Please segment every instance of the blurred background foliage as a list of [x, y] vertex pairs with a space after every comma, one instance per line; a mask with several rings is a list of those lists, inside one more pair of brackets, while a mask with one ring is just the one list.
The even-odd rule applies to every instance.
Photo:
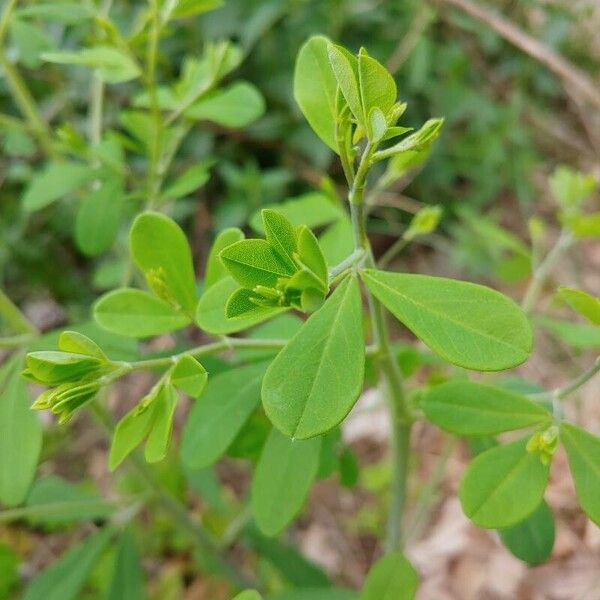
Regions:
[[[377, 245], [385, 250], [410, 218], [397, 207], [413, 211], [422, 203], [441, 204], [446, 211], [442, 229], [451, 235], [453, 258], [478, 274], [494, 272], [509, 280], [520, 279], [528, 270], [518, 259], [522, 251], [517, 240], [496, 230], [497, 223], [506, 223], [517, 237], [527, 236], [525, 222], [546, 195], [546, 176], [558, 161], [582, 168], [597, 168], [599, 143], [594, 110], [589, 111], [576, 89], [481, 22], [449, 2], [350, 0], [307, 1], [229, 0], [210, 12], [170, 22], [161, 35], [155, 78], [159, 84], [170, 84], [178, 78], [187, 59], [201, 57], [206, 44], [230, 39], [240, 50], [240, 65], [225, 77], [226, 81], [245, 80], [257, 87], [267, 103], [263, 116], [243, 130], [200, 120], [194, 123], [168, 172], [172, 179], [200, 161], [210, 166], [207, 184], [169, 205], [168, 210], [187, 221], [198, 256], [205, 256], [213, 229], [243, 224], [257, 207], [321, 187], [326, 174], [338, 185], [343, 179], [331, 152], [317, 140], [302, 117], [292, 97], [293, 66], [298, 47], [310, 34], [321, 32], [355, 50], [362, 44], [394, 71], [402, 99], [409, 103], [403, 123], [414, 126], [433, 114], [447, 118], [443, 134], [421, 176], [392, 187], [379, 198], [371, 220], [372, 231], [381, 235]], [[89, 134], [90, 70], [43, 61], [43, 52], [76, 49], [123, 35], [142, 57], [146, 41], [142, 26], [145, 3], [120, 1], [112, 5], [109, 16], [120, 33], [106, 20], [90, 18], [98, 8], [85, 3], [20, 2], [5, 32], [4, 60], [18, 69], [48, 126], [54, 150], [40, 147], [33, 132], [22, 124], [19, 103], [6, 77], [0, 79], [0, 122], [3, 153], [1, 174], [2, 200], [0, 207], [0, 284], [18, 302], [48, 295], [81, 317], [94, 295], [123, 278], [127, 223], [146, 201], [138, 180], [147, 168], [146, 157], [140, 156], [122, 114], [139, 102], [140, 86], [135, 80], [107, 87], [102, 126], [122, 148], [127, 169], [125, 204], [115, 243], [98, 256], [87, 257], [72, 234], [85, 190], [71, 190], [48, 208], [33, 212], [22, 210], [23, 191], [50, 151], [63, 157], [85, 154], [84, 139]], [[512, 1], [487, 2], [486, 10], [496, 11], [592, 76], [597, 76], [600, 60], [592, 2]]]

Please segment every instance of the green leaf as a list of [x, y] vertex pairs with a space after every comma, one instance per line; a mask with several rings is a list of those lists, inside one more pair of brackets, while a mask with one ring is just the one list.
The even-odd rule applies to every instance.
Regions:
[[226, 127], [237, 128], [245, 127], [262, 116], [265, 110], [265, 101], [256, 87], [247, 82], [236, 82], [225, 88], [217, 90], [197, 101], [185, 111], [185, 116], [192, 119], [211, 121]]
[[184, 356], [176, 362], [171, 372], [170, 379], [172, 384], [193, 398], [198, 398], [203, 392], [208, 380], [208, 374], [205, 368], [196, 359], [191, 356]]
[[188, 468], [199, 469], [212, 464], [224, 454], [259, 403], [261, 382], [266, 368], [265, 364], [252, 364], [232, 369], [211, 377], [203, 395], [193, 406], [187, 419], [183, 432], [181, 447], [182, 459]]
[[262, 211], [266, 209], [272, 209], [281, 214], [295, 226], [305, 225], [312, 229], [333, 223], [345, 218], [345, 213], [339, 204], [335, 204], [328, 196], [320, 192], [312, 192], [287, 199], [280, 203], [269, 205], [264, 209], [256, 211], [250, 219], [250, 225], [255, 232], [265, 234], [262, 218]]
[[571, 424], [563, 422], [560, 427], [560, 436], [567, 452], [570, 468], [579, 502], [584, 511], [593, 522], [600, 526], [600, 438]]
[[414, 568], [408, 560], [399, 551], [389, 554], [378, 560], [370, 570], [359, 598], [359, 600], [413, 600], [418, 586], [418, 576]]
[[55, 43], [52, 37], [47, 34], [43, 29], [31, 23], [13, 16], [10, 21], [10, 30], [11, 44], [16, 49], [18, 61], [28, 68], [35, 69], [41, 65], [40, 55], [44, 52], [55, 49]]
[[436, 353], [449, 362], [465, 368], [487, 371], [495, 371], [515, 367], [526, 360], [532, 348], [532, 336], [531, 327], [525, 314], [513, 301], [495, 290], [473, 283], [423, 275], [391, 273], [373, 270], [364, 270], [363, 277], [366, 285], [391, 313]]
[[327, 228], [319, 238], [319, 245], [328, 265], [333, 266], [338, 264], [352, 253], [354, 249], [354, 241], [352, 227], [350, 219], [344, 217]]
[[509, 528], [499, 530], [500, 539], [513, 555], [533, 566], [540, 564], [546, 561], [552, 553], [555, 539], [555, 530], [554, 517], [550, 508], [543, 500], [539, 507], [531, 515], [521, 522]]
[[104, 361], [108, 360], [105, 354], [99, 346], [92, 340], [88, 337], [76, 331], [67, 330], [60, 333], [58, 340], [58, 347], [62, 352], [81, 354], [85, 355]]
[[188, 195], [204, 185], [210, 179], [210, 168], [214, 162], [210, 161], [203, 161], [189, 168], [170, 184], [161, 195], [164, 200], [177, 199]]
[[102, 499], [95, 491], [91, 491], [55, 475], [47, 475], [39, 478], [35, 481], [27, 497], [26, 505], [30, 510], [27, 517], [27, 522], [36, 527], [43, 526], [55, 527], [73, 523], [97, 520], [104, 518], [109, 515], [115, 510], [115, 506]]
[[246, 590], [235, 596], [236, 597], [232, 600], [262, 600], [262, 597], [257, 591], [253, 590]]
[[266, 559], [292, 586], [302, 588], [325, 587], [330, 585], [329, 578], [319, 566], [308, 560], [292, 545], [285, 544], [274, 538], [262, 535], [256, 527], [249, 527], [246, 531], [250, 546], [262, 559]]
[[579, 238], [595, 238], [600, 237], [600, 211], [583, 215], [575, 215], [562, 219], [567, 227], [571, 230], [574, 235]]
[[[394, 104], [396, 100], [397, 92], [395, 81], [387, 69], [376, 60], [368, 55], [365, 49], [361, 48], [358, 57], [358, 76], [361, 102], [363, 109], [363, 123], [367, 124], [372, 110], [377, 109], [381, 112], [383, 116], [387, 115]], [[387, 127], [384, 116], [384, 124], [383, 131], [379, 137], [383, 137], [383, 133]]]
[[329, 61], [328, 52], [329, 40], [322, 36], [313, 36], [302, 46], [297, 56], [294, 73], [294, 96], [302, 112], [312, 128], [322, 141], [334, 151], [338, 152], [335, 132], [337, 116], [336, 105], [337, 81]]
[[300, 226], [298, 233], [298, 256], [303, 265], [307, 267], [312, 275], [314, 275], [321, 284], [320, 290], [325, 293], [328, 289], [328, 271], [326, 262], [317, 240], [312, 231], [305, 226]]
[[267, 241], [281, 258], [285, 261], [293, 273], [297, 267], [294, 259], [294, 255], [297, 251], [297, 236], [293, 224], [282, 214], [278, 211], [270, 209], [263, 209], [262, 214], [263, 226]]
[[206, 290], [220, 280], [228, 276], [228, 272], [221, 260], [219, 255], [222, 250], [236, 242], [244, 239], [244, 234], [239, 228], [227, 228], [219, 233], [215, 239], [212, 246], [208, 257], [204, 282], [204, 289]]
[[171, 14], [171, 18], [186, 18], [214, 10], [223, 4], [223, 0], [177, 0], [174, 8]]
[[220, 258], [230, 273], [239, 284], [246, 288], [251, 289], [258, 285], [269, 287], [276, 287], [279, 279], [283, 277], [290, 277], [295, 271], [266, 240], [259, 239], [240, 240], [221, 251]]
[[135, 219], [130, 232], [130, 245], [132, 256], [136, 264], [145, 275], [150, 286], [157, 295], [189, 315], [193, 315], [196, 307], [196, 298], [195, 277], [190, 247], [183, 231], [173, 220], [160, 213], [146, 211]]
[[247, 317], [227, 318], [225, 310], [229, 299], [240, 287], [232, 277], [227, 277], [217, 282], [204, 292], [198, 304], [196, 316], [196, 321], [199, 327], [210, 334], [219, 335], [232, 333], [244, 330], [286, 311], [287, 307], [273, 308], [255, 313]]
[[561, 208], [568, 212], [575, 212], [591, 194], [593, 194], [598, 184], [594, 176], [574, 170], [567, 166], [561, 165], [556, 168], [549, 179], [550, 188], [554, 197]]
[[124, 193], [121, 180], [113, 177], [99, 182], [99, 187], [86, 196], [82, 202], [76, 216], [74, 236], [77, 246], [86, 256], [97, 256], [109, 248], [115, 240], [122, 218], [124, 198]]
[[65, 382], [76, 382], [85, 377], [99, 372], [103, 366], [102, 361], [98, 358], [76, 353], [53, 351], [40, 351], [29, 353], [26, 358], [26, 370], [24, 374], [29, 379], [42, 384], [53, 385]]
[[153, 463], [161, 461], [166, 456], [172, 432], [173, 418], [177, 402], [177, 395], [173, 386], [165, 382], [160, 388], [159, 392], [153, 403], [154, 407], [152, 427], [148, 435], [144, 451], [146, 462]]
[[275, 535], [282, 531], [295, 517], [300, 511], [316, 475], [318, 467], [321, 442], [320, 437], [309, 440], [292, 439], [273, 429], [264, 447], [252, 481], [251, 496], [252, 510], [260, 530], [267, 535]]
[[441, 206], [436, 205], [434, 206], [426, 206], [417, 212], [412, 219], [407, 229], [403, 235], [403, 239], [408, 240], [412, 240], [419, 236], [428, 234], [435, 230], [441, 218], [443, 211]]
[[444, 122], [444, 118], [436, 118], [427, 120], [419, 130], [392, 146], [376, 152], [373, 156], [374, 161], [390, 158], [401, 153], [426, 150], [439, 136]]
[[535, 323], [540, 326], [554, 336], [569, 345], [575, 348], [588, 349], [595, 349], [600, 348], [600, 328], [583, 323], [577, 323], [565, 320], [539, 316], [535, 318]]
[[115, 560], [114, 569], [107, 597], [107, 600], [145, 600], [144, 579], [139, 555], [131, 529], [125, 529], [121, 535]]
[[31, 4], [18, 9], [17, 14], [21, 17], [38, 17], [42, 20], [70, 25], [94, 18], [94, 12], [87, 6], [71, 1], [66, 1], [62, 2], [53, 0], [52, 2], [47, 2]]
[[528, 436], [515, 441], [495, 447], [477, 456], [468, 467], [460, 486], [459, 495], [464, 512], [475, 524], [485, 528], [503, 528], [512, 526], [526, 518], [536, 510], [542, 501], [549, 475], [549, 466], [542, 463], [539, 453], [527, 451]]
[[291, 437], [308, 438], [325, 432], [337, 425], [347, 414], [354, 404], [362, 388], [364, 372], [364, 341], [362, 327], [362, 309], [358, 280], [353, 276], [349, 276], [338, 287], [319, 310], [310, 316], [301, 329], [279, 353], [268, 369], [263, 382], [262, 393], [263, 405], [268, 416], [276, 427]]
[[366, 128], [366, 124], [360, 94], [358, 76], [358, 59], [342, 46], [334, 45], [330, 43], [328, 47], [328, 55], [330, 64], [338, 84], [340, 90], [352, 113], [359, 124]]
[[130, 54], [124, 52], [116, 47], [106, 46], [98, 46], [91, 48], [86, 48], [76, 52], [66, 51], [46, 52], [41, 55], [45, 61], [54, 63], [80, 65], [94, 68], [98, 76], [105, 82], [114, 84], [132, 80], [140, 76], [141, 72], [140, 68]]
[[49, 163], [42, 171], [35, 174], [26, 190], [22, 200], [24, 210], [30, 212], [40, 210], [79, 188], [94, 177], [94, 171], [85, 165], [72, 162], [64, 162], [60, 163]]
[[559, 288], [558, 296], [572, 308], [580, 314], [596, 325], [600, 325], [600, 299], [579, 289], [564, 287]]
[[473, 436], [491, 435], [546, 423], [550, 424], [552, 416], [545, 408], [521, 395], [500, 388], [465, 380], [455, 380], [433, 387], [425, 395], [422, 400], [422, 407], [428, 419], [446, 431], [460, 435]]
[[328, 587], [326, 588], [310, 588], [284, 591], [268, 596], [267, 600], [357, 600], [358, 596], [356, 592], [352, 590]]
[[0, 543], [0, 573], [2, 573], [2, 579], [0, 579], [0, 598], [5, 600], [11, 597], [11, 593], [19, 580], [18, 566], [19, 560], [14, 550], [7, 543]]
[[191, 320], [186, 315], [179, 312], [168, 303], [144, 291], [130, 288], [122, 288], [110, 292], [102, 296], [95, 304], [93, 309], [95, 321], [106, 330], [126, 336], [139, 338], [152, 336], [177, 330], [189, 324]]
[[106, 548], [113, 534], [113, 530], [107, 527], [90, 536], [84, 542], [74, 546], [47, 568], [32, 579], [25, 591], [22, 600], [74, 600], [78, 599], [92, 570], [97, 564], [102, 554]]
[[24, 380], [20, 374], [22, 358], [18, 355], [4, 364], [0, 370], [0, 457], [0, 502], [8, 506], [17, 506], [25, 500], [35, 474], [42, 443], [42, 425], [36, 413], [30, 410], [31, 400]]

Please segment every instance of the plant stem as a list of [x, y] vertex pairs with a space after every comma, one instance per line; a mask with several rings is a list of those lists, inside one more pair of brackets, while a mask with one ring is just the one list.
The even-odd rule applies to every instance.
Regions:
[[408, 245], [409, 241], [403, 237], [399, 237], [380, 258], [377, 265], [381, 268], [387, 267], [393, 258], [399, 253]]
[[365, 254], [365, 250], [362, 248], [357, 248], [345, 259], [341, 262], [330, 269], [329, 274], [329, 278], [332, 279], [336, 278], [338, 276], [358, 262], [363, 258]]
[[235, 348], [268, 349], [280, 349], [287, 344], [288, 340], [280, 339], [263, 339], [233, 338], [225, 337], [223, 340], [216, 342], [196, 347], [168, 357], [144, 360], [130, 363], [123, 363], [124, 370], [123, 374], [139, 370], [154, 369], [167, 367], [172, 365], [184, 356], [191, 356], [198, 358], [215, 354]]
[[526, 292], [521, 306], [526, 313], [531, 313], [552, 270], [564, 253], [573, 244], [573, 238], [571, 233], [563, 229], [560, 234], [555, 244], [546, 256], [535, 269], [531, 280]]
[[[379, 362], [383, 378], [383, 388], [390, 409], [391, 426], [392, 478], [390, 507], [389, 511], [386, 550], [390, 552], [401, 549], [403, 544], [401, 523], [406, 501], [406, 493], [412, 420], [406, 397], [401, 373], [391, 349], [384, 308], [378, 300], [367, 290], [367, 295], [373, 328], [373, 336], [379, 351]], [[364, 195], [367, 174], [375, 148], [367, 143], [354, 179], [350, 182], [349, 201], [353, 226], [355, 249], [362, 249], [365, 253], [365, 265], [374, 269], [375, 263], [367, 234]]]
[[147, 208], [151, 210], [158, 199], [161, 185], [160, 163], [163, 133], [163, 121], [158, 99], [156, 77], [156, 67], [161, 29], [161, 24], [158, 0], [150, 0], [152, 13], [151, 24], [148, 40], [146, 74], [146, 84], [150, 101], [150, 110], [152, 115], [153, 125], [152, 135], [149, 141], [149, 165], [147, 183]]
[[569, 384], [556, 392], [555, 394], [558, 399], [563, 399], [584, 385], [588, 381], [598, 373], [600, 372], [600, 356], [598, 356], [590, 368], [583, 373]]

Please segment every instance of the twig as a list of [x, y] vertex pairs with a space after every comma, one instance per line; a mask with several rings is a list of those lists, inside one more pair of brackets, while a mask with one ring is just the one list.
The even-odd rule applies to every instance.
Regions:
[[542, 64], [552, 72], [562, 79], [564, 84], [571, 92], [577, 90], [580, 96], [600, 108], [600, 89], [588, 75], [562, 56], [538, 40], [528, 34], [507, 19], [469, 0], [438, 0], [441, 2], [454, 7], [460, 10], [488, 26], [507, 41], [527, 54]]

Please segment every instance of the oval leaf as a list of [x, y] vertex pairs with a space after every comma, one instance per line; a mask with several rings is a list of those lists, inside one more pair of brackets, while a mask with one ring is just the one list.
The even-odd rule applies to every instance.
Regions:
[[193, 315], [196, 305], [196, 297], [195, 278], [190, 247], [183, 231], [173, 220], [159, 213], [153, 212], [144, 212], [135, 219], [130, 232], [130, 245], [132, 256], [136, 264], [146, 277], [151, 288], [160, 297], [189, 315]]
[[358, 280], [353, 276], [348, 276], [338, 287], [319, 310], [308, 319], [300, 330], [280, 352], [270, 366], [263, 381], [262, 392], [263, 405], [268, 416], [275, 426], [290, 437], [307, 438], [324, 433], [338, 424], [348, 413], [354, 404], [362, 388], [364, 372], [364, 341], [362, 327], [362, 309]]
[[395, 552], [389, 554], [378, 560], [370, 570], [361, 593], [359, 600], [413, 600], [418, 586], [418, 576], [413, 566], [401, 553]]
[[262, 364], [255, 364], [229, 370], [210, 378], [204, 394], [194, 405], [187, 419], [183, 432], [181, 451], [182, 458], [187, 467], [199, 469], [214, 463], [229, 447], [260, 401], [260, 387], [266, 366]]
[[600, 526], [600, 438], [571, 424], [562, 423], [560, 430], [561, 440], [566, 448], [570, 468], [579, 502], [585, 512], [593, 522]]
[[0, 457], [0, 502], [8, 506], [17, 506], [25, 500], [35, 474], [42, 443], [42, 425], [36, 413], [30, 409], [31, 401], [25, 381], [20, 374], [22, 358], [16, 357], [4, 365], [0, 371]]
[[312, 36], [301, 48], [297, 57], [294, 73], [294, 96], [305, 117], [312, 128], [322, 141], [330, 147], [334, 152], [338, 152], [335, 133], [336, 123], [336, 102], [337, 82], [329, 61], [328, 50], [329, 40], [322, 36]]
[[291, 439], [273, 428], [263, 449], [252, 483], [251, 496], [252, 510], [259, 528], [267, 535], [275, 535], [284, 529], [294, 518], [300, 510], [309, 491], [318, 469], [321, 442], [320, 438], [308, 440]]
[[422, 401], [422, 407], [427, 417], [442, 429], [460, 435], [474, 436], [491, 435], [541, 424], [552, 420], [552, 415], [545, 408], [518, 394], [500, 388], [464, 380], [466, 381], [451, 381], [434, 387], [427, 392]]
[[536, 510], [542, 501], [549, 475], [549, 466], [542, 463], [538, 453], [526, 451], [528, 437], [510, 443], [498, 446], [484, 452], [476, 457], [467, 469], [460, 486], [459, 496], [465, 514], [476, 524], [485, 528], [500, 528], [509, 527], [523, 520]]
[[532, 334], [531, 327], [523, 311], [509, 298], [490, 288], [472, 283], [438, 277], [367, 270], [362, 273], [367, 287], [386, 308], [428, 346], [446, 360], [461, 367], [484, 371], [495, 371], [515, 367], [526, 360], [532, 348]]
[[108, 293], [101, 297], [96, 303], [93, 310], [96, 322], [106, 330], [125, 336], [138, 338], [151, 336], [169, 332], [185, 327], [191, 321], [186, 315], [179, 312], [166, 302], [141, 290], [130, 288], [122, 288]]
[[503, 529], [498, 532], [502, 542], [510, 551], [513, 555], [531, 565], [537, 565], [546, 561], [552, 553], [555, 539], [555, 527], [553, 513], [546, 502], [542, 501], [538, 509], [523, 521], [507, 529]]
[[231, 277], [227, 276], [217, 282], [204, 292], [198, 304], [196, 316], [196, 321], [199, 327], [209, 333], [216, 335], [228, 334], [244, 330], [290, 309], [286, 307], [264, 307], [264, 311], [255, 311], [249, 316], [243, 316], [229, 319], [226, 314], [226, 306], [231, 296], [240, 289], [236, 281]]
[[239, 228], [227, 228], [220, 232], [213, 242], [207, 261], [204, 282], [204, 289], [206, 290], [220, 280], [228, 276], [228, 272], [221, 260], [219, 256], [220, 252], [229, 245], [244, 239], [244, 234]]

